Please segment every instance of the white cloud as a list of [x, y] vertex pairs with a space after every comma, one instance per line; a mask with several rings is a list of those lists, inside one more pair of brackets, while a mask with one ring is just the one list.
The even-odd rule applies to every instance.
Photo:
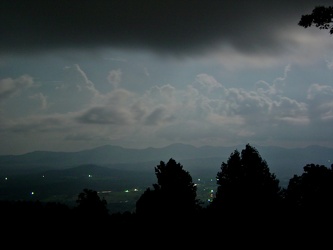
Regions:
[[327, 64], [327, 68], [331, 70], [333, 70], [333, 60], [326, 60]]
[[46, 96], [42, 93], [41, 94], [40, 92], [35, 94], [29, 97], [32, 99], [37, 100], [40, 102], [40, 109], [42, 110], [46, 110], [48, 107], [47, 96]]
[[222, 84], [217, 81], [214, 77], [207, 74], [198, 74], [196, 78], [196, 80], [203, 88], [207, 89], [208, 92], [211, 92], [215, 90], [215, 89], [222, 88]]
[[318, 84], [316, 83], [310, 86], [308, 90], [308, 94], [307, 98], [311, 100], [317, 100], [324, 101], [331, 100], [331, 99], [333, 96], [333, 87], [331, 86]]
[[34, 81], [32, 77], [28, 75], [23, 75], [19, 77], [14, 79], [13, 78], [9, 78], [1, 79], [0, 82], [0, 100], [6, 99], [7, 98], [15, 94], [17, 94], [23, 89], [32, 87], [34, 85]]
[[333, 88], [332, 86], [316, 84], [313, 84], [309, 87], [308, 92], [308, 96], [310, 108], [310, 115], [313, 121], [317, 121], [318, 123], [318, 119], [319, 119], [323, 121], [333, 121]]
[[109, 82], [114, 88], [118, 88], [120, 83], [121, 83], [122, 77], [122, 71], [119, 69], [115, 69], [117, 70], [112, 70], [110, 71], [108, 76], [107, 79]]

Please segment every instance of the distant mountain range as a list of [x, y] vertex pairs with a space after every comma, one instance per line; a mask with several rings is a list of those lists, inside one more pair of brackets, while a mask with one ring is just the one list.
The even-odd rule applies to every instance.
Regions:
[[[236, 149], [240, 151], [246, 147], [243, 145], [228, 147], [218, 147], [210, 146], [196, 147], [184, 144], [172, 144], [168, 146], [160, 148], [135, 149], [109, 145], [98, 147], [92, 149], [75, 152], [66, 152], [36, 151], [19, 155], [6, 155], [0, 156], [0, 167], [1, 175], [15, 174], [20, 173], [30, 173], [43, 170], [59, 170], [71, 168], [82, 165], [93, 164], [103, 166], [114, 169], [124, 170], [149, 171], [154, 175], [154, 167], [162, 161], [166, 162], [171, 158], [182, 164], [185, 170], [196, 176], [203, 174], [208, 175], [215, 178], [217, 172], [220, 171], [221, 163], [227, 161], [231, 153]], [[275, 173], [280, 180], [290, 178], [295, 174], [301, 174], [305, 165], [311, 163], [323, 165], [330, 167], [333, 154], [333, 148], [317, 146], [313, 146], [289, 149], [280, 147], [262, 146], [250, 145], [256, 148], [261, 156], [267, 163], [272, 173]]]
[[[52, 201], [59, 202], [75, 207], [77, 195], [85, 188], [99, 191], [101, 196], [106, 198], [110, 212], [134, 211], [136, 202], [144, 190], [157, 182], [154, 168], [162, 161], [167, 162], [171, 157], [181, 164], [184, 170], [189, 172], [194, 182], [198, 184], [198, 197], [204, 202], [211, 193], [211, 190], [216, 190], [216, 175], [221, 169], [222, 162], [226, 162], [236, 148], [240, 153], [246, 145], [230, 147], [214, 147], [210, 146], [198, 147], [182, 144], [173, 144], [166, 147], [160, 148], [132, 149], [109, 145], [76, 152], [61, 152], [37, 151], [19, 155], [6, 155], [0, 156], [0, 200], [39, 200], [43, 202]], [[252, 145], [257, 149], [260, 155], [267, 163], [271, 172], [279, 179], [281, 187], [286, 187], [293, 176], [302, 174], [304, 165], [313, 163], [330, 167], [333, 154], [333, 148], [314, 146], [290, 149], [278, 147], [267, 147]]]

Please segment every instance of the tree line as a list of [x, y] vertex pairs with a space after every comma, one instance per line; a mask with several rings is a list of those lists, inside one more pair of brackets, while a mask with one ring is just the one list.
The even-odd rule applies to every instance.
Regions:
[[154, 168], [157, 181], [145, 190], [136, 202], [135, 212], [109, 213], [106, 200], [98, 195], [97, 190], [85, 189], [78, 195], [75, 208], [71, 208], [64, 204], [52, 202], [44, 203], [37, 201], [0, 201], [2, 224], [8, 227], [13, 227], [23, 231], [34, 225], [40, 229], [45, 228], [61, 228], [65, 231], [70, 230], [94, 233], [102, 233], [113, 231], [118, 233], [136, 229], [140, 232], [144, 228], [172, 227], [176, 230], [191, 230], [195, 228], [203, 230], [211, 227], [215, 224], [220, 225], [221, 230], [228, 231], [236, 225], [247, 228], [255, 225], [265, 231], [272, 228], [281, 227], [287, 230], [291, 226], [303, 231], [311, 225], [320, 225], [324, 222], [328, 224], [332, 222], [333, 194], [333, 164], [329, 167], [312, 163], [304, 166], [302, 175], [294, 175], [286, 188], [282, 188], [275, 174], [271, 172], [266, 161], [262, 158], [256, 148], [247, 143], [243, 150], [233, 150], [226, 162], [222, 162], [219, 170], [216, 175], [217, 190], [211, 202], [205, 206], [197, 197], [197, 188], [189, 172], [185, 170], [181, 164], [171, 157], [167, 162], [162, 161]]

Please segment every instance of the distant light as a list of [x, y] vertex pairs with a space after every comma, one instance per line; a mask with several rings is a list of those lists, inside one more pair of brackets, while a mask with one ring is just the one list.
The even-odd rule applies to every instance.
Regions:
[[5, 180], [8, 180], [7, 176], [6, 178], [5, 176]]
[[113, 191], [109, 190], [105, 190], [105, 191], [98, 192], [101, 193], [111, 193]]
[[125, 190], [125, 192], [129, 192], [129, 190]]
[[200, 178], [198, 178], [198, 181], [200, 181]]
[[93, 176], [89, 174], [88, 176], [89, 178]]
[[34, 195], [34, 192], [32, 190], [31, 195]]
[[138, 191], [139, 190], [135, 188], [134, 191]]
[[210, 192], [213, 193], [214, 191], [212, 188]]
[[43, 178], [46, 176], [42, 175]]

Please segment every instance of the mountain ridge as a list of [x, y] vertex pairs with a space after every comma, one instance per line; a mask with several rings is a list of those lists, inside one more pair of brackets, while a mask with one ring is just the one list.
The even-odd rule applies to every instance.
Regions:
[[[39, 169], [60, 169], [69, 168], [85, 164], [107, 165], [112, 168], [129, 169], [135, 170], [141, 168], [150, 169], [154, 171], [153, 167], [160, 163], [160, 161], [167, 161], [172, 158], [181, 163], [187, 171], [209, 171], [216, 172], [220, 170], [221, 163], [227, 161], [231, 153], [237, 150], [241, 152], [245, 145], [227, 146], [204, 146], [198, 147], [187, 144], [178, 143], [158, 148], [150, 147], [142, 149], [128, 148], [112, 145], [105, 145], [85, 150], [70, 152], [40, 151], [34, 151], [19, 155], [6, 155], [0, 156], [0, 168], [4, 174], [13, 171], [23, 171], [27, 172]], [[289, 178], [296, 174], [300, 174], [304, 166], [311, 163], [329, 166], [331, 165], [330, 157], [333, 157], [333, 148], [313, 145], [301, 148], [286, 148], [274, 146], [263, 146], [250, 144], [255, 147], [261, 156], [267, 163], [272, 172], [282, 178]]]

